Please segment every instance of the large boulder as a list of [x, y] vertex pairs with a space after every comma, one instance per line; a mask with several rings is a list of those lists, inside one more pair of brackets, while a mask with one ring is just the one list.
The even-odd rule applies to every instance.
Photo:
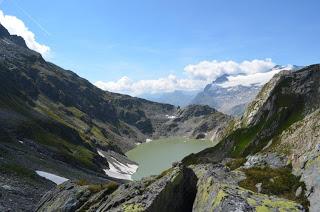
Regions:
[[83, 185], [81, 186], [74, 183], [66, 183], [45, 195], [38, 207], [37, 211], [48, 211], [52, 210], [67, 211], [153, 211], [191, 211], [196, 192], [196, 184], [197, 180], [196, 176], [192, 170], [183, 166], [178, 165], [157, 176], [150, 177], [142, 180], [121, 185], [120, 187], [113, 192], [110, 190], [110, 186], [105, 188], [101, 185], [102, 190], [91, 185]]

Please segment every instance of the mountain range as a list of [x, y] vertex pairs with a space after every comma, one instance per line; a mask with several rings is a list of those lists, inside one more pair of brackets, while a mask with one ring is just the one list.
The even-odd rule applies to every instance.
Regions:
[[[141, 95], [140, 97], [156, 102], [171, 104], [177, 106], [185, 107], [189, 105], [207, 105], [218, 110], [219, 111], [229, 115], [237, 117], [241, 117], [243, 114], [247, 105], [253, 100], [260, 90], [262, 86], [260, 83], [254, 83], [246, 85], [239, 84], [237, 85], [228, 84], [230, 77], [235, 77], [227, 74], [223, 74], [211, 83], [206, 85], [203, 91], [181, 91], [177, 90], [172, 92], [165, 93], [147, 94]], [[272, 72], [277, 73], [283, 70], [290, 70], [294, 71], [303, 68], [302, 66], [290, 65], [285, 66], [277, 65], [270, 69], [265, 72]], [[247, 76], [244, 74], [239, 74], [235, 76]]]
[[[206, 86], [203, 91], [198, 93], [195, 97], [190, 103], [193, 104], [208, 105], [226, 114], [234, 116], [241, 116], [244, 112], [246, 107], [256, 96], [260, 90], [262, 86], [260, 84], [240, 85], [225, 85], [228, 81], [230, 75], [224, 74], [211, 83]], [[300, 66], [285, 66], [278, 65], [266, 72], [278, 72], [282, 70], [297, 70], [303, 68]]]
[[[320, 167], [320, 64], [307, 66], [298, 70], [281, 70], [264, 86], [250, 86], [257, 93], [253, 96], [241, 96], [242, 92], [221, 86], [228, 78], [227, 74], [206, 87], [205, 91], [214, 93], [216, 109], [203, 105], [192, 104], [184, 108], [162, 103], [158, 103], [135, 97], [103, 91], [72, 72], [44, 60], [40, 54], [29, 49], [21, 37], [10, 35], [4, 27], [0, 26], [0, 211], [205, 211], [319, 211], [320, 185], [319, 179]], [[171, 136], [182, 136], [200, 139], [205, 138], [213, 140], [218, 144], [199, 153], [187, 155], [182, 161], [173, 163], [172, 167], [158, 175], [144, 178], [138, 181], [129, 181], [130, 174], [136, 170], [137, 164], [126, 157], [124, 153], [149, 139]], [[224, 109], [230, 110], [237, 105], [242, 112], [242, 104], [248, 104], [241, 117], [235, 118], [218, 111]], [[58, 186], [51, 181], [47, 180], [48, 176], [54, 177]], [[236, 89], [247, 89], [244, 85]], [[246, 102], [240, 101], [244, 97]], [[120, 172], [115, 171], [116, 166]]]
[[196, 90], [194, 91], [174, 90], [176, 91], [164, 93], [146, 94], [144, 94], [140, 96], [139, 97], [152, 101], [157, 102], [171, 104], [176, 106], [185, 107], [191, 104], [192, 101], [199, 91]]

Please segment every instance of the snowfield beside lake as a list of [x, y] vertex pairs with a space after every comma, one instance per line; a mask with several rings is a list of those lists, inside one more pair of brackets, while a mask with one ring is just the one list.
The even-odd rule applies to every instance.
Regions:
[[138, 165], [125, 163], [127, 164], [122, 163], [115, 158], [110, 156], [106, 157], [101, 150], [99, 150], [97, 151], [99, 155], [107, 159], [109, 165], [109, 169], [104, 169], [104, 171], [108, 176], [119, 179], [132, 180], [131, 176], [137, 171], [138, 167]]

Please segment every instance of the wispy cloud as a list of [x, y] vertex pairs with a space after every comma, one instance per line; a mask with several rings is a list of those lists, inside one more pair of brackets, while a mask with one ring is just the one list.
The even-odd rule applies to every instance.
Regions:
[[169, 92], [177, 90], [198, 90], [203, 88], [207, 84], [213, 81], [224, 74], [228, 74], [230, 75], [228, 83], [223, 86], [234, 86], [242, 84], [242, 85], [261, 84], [267, 82], [277, 71], [271, 70], [275, 65], [270, 58], [262, 60], [254, 59], [256, 60], [238, 62], [232, 61], [202, 61], [196, 64], [187, 65], [184, 69], [185, 78], [179, 78], [173, 74], [166, 77], [155, 79], [150, 79], [133, 81], [130, 77], [125, 76], [116, 81], [111, 81], [107, 82], [99, 81], [95, 83], [96, 86], [104, 90], [121, 93], [124, 93], [136, 96], [145, 93], [156, 93]]
[[11, 2], [13, 2], [18, 9], [24, 14], [35, 24], [39, 27], [42, 31], [43, 32], [47, 35], [50, 36], [51, 34], [50, 32], [39, 23], [39, 21], [38, 21], [32, 16], [24, 9], [23, 9], [17, 1], [11, 0]]
[[47, 45], [41, 44], [36, 41], [36, 38], [34, 33], [28, 29], [28, 28], [24, 23], [24, 22], [15, 16], [7, 15], [6, 16], [2, 10], [0, 10], [0, 22], [9, 32], [11, 34], [17, 35], [23, 37], [26, 42], [26, 43], [29, 48], [34, 50], [38, 52], [44, 56], [48, 56], [50, 49]]

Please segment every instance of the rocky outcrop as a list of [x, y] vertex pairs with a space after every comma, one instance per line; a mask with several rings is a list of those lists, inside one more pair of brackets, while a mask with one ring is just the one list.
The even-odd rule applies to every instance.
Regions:
[[320, 174], [320, 110], [318, 109], [303, 119], [297, 122], [290, 126], [287, 130], [283, 131], [276, 141], [270, 147], [265, 150], [275, 152], [279, 154], [286, 155], [286, 158], [291, 161], [295, 175], [301, 175], [302, 179], [305, 183], [308, 191], [308, 198], [310, 202], [310, 211], [317, 211], [320, 207], [319, 199], [320, 197], [320, 182], [319, 178]]
[[191, 105], [187, 107], [179, 110], [169, 118], [170, 120], [162, 125], [159, 131], [158, 136], [179, 136], [190, 137], [198, 139], [208, 139], [214, 141], [219, 140], [224, 134], [224, 132], [229, 122], [233, 119], [229, 116], [224, 114], [208, 106], [195, 105]]
[[242, 117], [242, 121], [241, 123], [243, 127], [246, 127], [254, 123], [255, 120], [260, 108], [264, 105], [272, 93], [273, 90], [280, 81], [281, 76], [285, 75], [290, 73], [290, 71], [282, 71], [274, 76], [269, 82], [264, 85], [257, 95], [254, 100], [250, 103], [249, 104]]
[[246, 157], [246, 162], [245, 162], [243, 167], [246, 168], [250, 168], [260, 166], [258, 167], [263, 167], [265, 166], [273, 168], [278, 168], [286, 166], [288, 163], [288, 158], [284, 156], [281, 156], [275, 153], [266, 153], [264, 154], [258, 153], [254, 155], [250, 155]]
[[197, 179], [192, 170], [183, 166], [178, 166], [170, 169], [158, 176], [150, 177], [137, 182], [133, 182], [122, 185], [114, 191], [110, 193], [110, 188], [102, 189], [98, 192], [93, 190], [90, 185], [80, 186], [73, 183], [66, 183], [44, 196], [37, 210], [38, 211], [58, 210], [63, 211], [80, 211], [84, 210], [89, 211], [191, 211], [192, 207], [192, 204], [196, 194], [196, 183]]
[[[278, 198], [274, 196], [269, 196], [257, 193], [252, 192], [248, 190], [226, 184], [210, 184], [210, 177], [207, 181], [208, 184], [205, 184], [200, 187], [200, 191], [204, 193], [199, 197], [199, 200], [196, 199], [196, 203], [194, 206], [194, 211], [201, 211], [205, 212], [214, 211], [275, 211], [285, 211], [289, 212], [294, 211], [304, 211], [304, 209], [301, 205], [283, 198]], [[207, 195], [207, 198], [202, 195]]]

